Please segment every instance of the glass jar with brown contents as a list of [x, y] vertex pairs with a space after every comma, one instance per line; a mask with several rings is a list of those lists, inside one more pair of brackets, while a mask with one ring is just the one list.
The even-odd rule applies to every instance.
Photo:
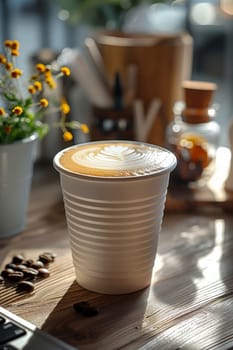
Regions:
[[167, 146], [173, 151], [177, 158], [177, 166], [174, 172], [174, 176], [179, 180], [188, 182], [197, 181], [205, 175], [210, 175], [214, 169], [214, 165], [215, 155], [219, 140], [220, 128], [218, 124], [214, 119], [216, 111], [211, 102], [213, 94], [217, 87], [214, 83], [194, 81], [185, 81], [183, 84], [184, 98], [184, 102], [177, 102], [174, 107], [174, 122], [168, 126], [166, 137], [167, 139]]

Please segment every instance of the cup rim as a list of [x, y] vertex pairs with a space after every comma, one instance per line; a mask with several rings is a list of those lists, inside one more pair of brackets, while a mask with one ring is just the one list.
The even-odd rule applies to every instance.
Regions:
[[[67, 175], [71, 177], [80, 178], [95, 181], [124, 181], [131, 180], [129, 181], [136, 180], [141, 180], [146, 178], [158, 176], [166, 173], [170, 173], [175, 168], [177, 164], [177, 160], [175, 155], [169, 150], [163, 147], [145, 142], [140, 141], [122, 140], [103, 140], [99, 141], [91, 141], [73, 145], [68, 147], [61, 150], [54, 156], [53, 161], [53, 165], [56, 170], [61, 174]], [[135, 176], [136, 175], [120, 176], [104, 176], [84, 174], [75, 172], [67, 169], [60, 164], [59, 160], [62, 155], [69, 150], [74, 148], [92, 144], [99, 144], [102, 143], [125, 143], [142, 144], [149, 147], [153, 147], [163, 151], [169, 154], [171, 158], [171, 163], [166, 168], [162, 168], [156, 171], [146, 174]]]

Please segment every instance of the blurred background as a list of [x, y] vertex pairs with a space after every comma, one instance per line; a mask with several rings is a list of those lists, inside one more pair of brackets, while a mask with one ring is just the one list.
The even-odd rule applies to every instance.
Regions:
[[[60, 52], [65, 48], [78, 48], [82, 50], [85, 38], [95, 31], [101, 29], [118, 29], [132, 32], [137, 31], [148, 33], [166, 32], [170, 33], [186, 31], [193, 37], [193, 57], [191, 77], [195, 80], [207, 80], [218, 84], [218, 89], [215, 95], [215, 101], [218, 105], [217, 120], [221, 126], [221, 145], [227, 145], [228, 141], [226, 136], [229, 124], [233, 117], [233, 66], [232, 62], [233, 54], [233, 5], [231, 0], [215, 0], [155, 1], [111, 0], [49, 0], [0, 0], [0, 35], [1, 41], [7, 39], [18, 39], [21, 43], [21, 53], [19, 64], [26, 73], [30, 68], [32, 58], [41, 48], [48, 48], [56, 54]], [[84, 108], [81, 113], [86, 113]]]

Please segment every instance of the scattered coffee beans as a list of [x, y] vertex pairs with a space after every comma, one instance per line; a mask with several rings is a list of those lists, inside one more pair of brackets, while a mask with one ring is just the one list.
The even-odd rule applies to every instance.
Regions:
[[17, 290], [20, 291], [30, 292], [31, 294], [32, 290], [33, 292], [35, 287], [34, 284], [32, 282], [28, 281], [20, 281], [17, 285]]
[[38, 270], [39, 276], [39, 277], [46, 278], [50, 276], [50, 273], [48, 269], [46, 268], [41, 268]]
[[13, 255], [12, 262], [12, 263], [17, 264], [21, 264], [23, 262], [24, 258], [22, 255], [15, 255], [14, 257]]
[[[15, 265], [15, 267], [11, 267], [16, 271], [23, 271], [27, 268], [26, 265], [20, 264], [19, 265]], [[13, 263], [12, 265], [14, 265]]]
[[12, 263], [8, 263], [7, 265], [6, 263], [5, 269], [8, 269], [9, 268], [14, 270], [15, 269], [17, 265]]
[[81, 301], [83, 302], [80, 302], [73, 304], [73, 307], [75, 311], [83, 316], [88, 317], [90, 317], [95, 316], [99, 314], [99, 312], [98, 308], [94, 307], [95, 306], [90, 305], [90, 303], [86, 301]]
[[44, 267], [44, 263], [42, 261], [38, 260], [38, 261], [33, 262], [30, 267], [31, 267], [38, 270], [39, 269]]
[[23, 272], [19, 271], [15, 271], [13, 272], [8, 274], [8, 277], [7, 277], [9, 281], [13, 282], [17, 282], [22, 280], [24, 277], [24, 276]]
[[48, 269], [49, 264], [55, 260], [56, 255], [52, 253], [46, 252], [39, 255], [38, 259], [34, 260], [30, 259], [25, 260], [23, 256], [19, 254], [12, 257], [12, 261], [5, 265], [5, 269], [1, 271], [0, 278], [0, 283], [2, 283], [6, 280], [9, 283], [16, 284], [16, 290], [19, 291], [29, 292], [30, 293], [34, 291], [36, 280], [46, 278], [50, 276], [50, 272]]
[[29, 266], [27, 267], [31, 267], [33, 265], [34, 261], [32, 259], [28, 259], [24, 261], [24, 265]]
[[25, 279], [30, 280], [31, 280], [35, 279], [38, 274], [38, 271], [37, 270], [30, 267], [26, 267], [23, 271]]
[[54, 261], [55, 257], [55, 255], [51, 253], [45, 252], [47, 253], [44, 253], [39, 256], [39, 260], [43, 262], [46, 265]]
[[1, 276], [4, 278], [8, 278], [8, 276], [9, 274], [14, 272], [14, 270], [10, 268], [8, 268], [6, 269], [1, 272]]

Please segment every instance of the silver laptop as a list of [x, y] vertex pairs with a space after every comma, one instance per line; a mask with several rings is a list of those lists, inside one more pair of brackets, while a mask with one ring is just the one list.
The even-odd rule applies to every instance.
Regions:
[[75, 348], [46, 333], [40, 330], [34, 325], [10, 312], [4, 308], [0, 307], [0, 350], [60, 350], [75, 350]]

